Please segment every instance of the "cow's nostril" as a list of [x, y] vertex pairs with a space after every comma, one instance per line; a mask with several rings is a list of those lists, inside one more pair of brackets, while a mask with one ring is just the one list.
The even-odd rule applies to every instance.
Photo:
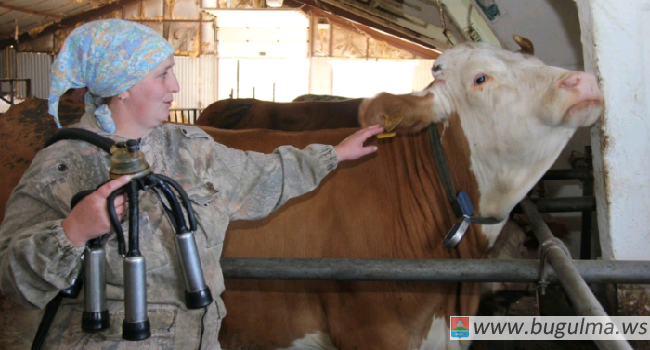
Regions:
[[580, 78], [579, 74], [572, 74], [572, 75], [560, 82], [559, 86], [561, 87], [559, 88], [572, 88], [579, 84], [580, 80]]

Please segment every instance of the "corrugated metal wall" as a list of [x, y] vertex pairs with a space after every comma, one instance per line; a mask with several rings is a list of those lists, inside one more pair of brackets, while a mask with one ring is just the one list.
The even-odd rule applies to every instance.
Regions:
[[18, 63], [18, 78], [27, 78], [31, 79], [33, 96], [44, 99], [48, 98], [49, 84], [49, 76], [53, 60], [51, 54], [37, 53], [17, 53]]
[[197, 58], [175, 56], [175, 62], [176, 64], [174, 70], [180, 85], [180, 92], [175, 95], [175, 108], [204, 108], [217, 100], [218, 76], [218, 61], [216, 55], [203, 55]]
[[[0, 62], [2, 65], [0, 72], [0, 78], [5, 79], [31, 79], [32, 89], [32, 95], [41, 98], [47, 98], [49, 87], [49, 74], [52, 62], [52, 55], [40, 53], [17, 53], [12, 49], [0, 52]], [[19, 92], [21, 96], [25, 96], [25, 84], [18, 84]], [[11, 86], [7, 83], [2, 83], [2, 92], [8, 91]]]
[[9, 78], [15, 78], [15, 74], [16, 70], [15, 66], [16, 60], [16, 53], [14, 49], [7, 49], [0, 51], [0, 61], [2, 64], [0, 71], [0, 78], [4, 79]]

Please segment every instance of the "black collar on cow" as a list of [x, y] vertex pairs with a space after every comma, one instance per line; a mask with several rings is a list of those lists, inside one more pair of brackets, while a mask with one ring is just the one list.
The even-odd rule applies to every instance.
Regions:
[[471, 223], [478, 224], [496, 224], [502, 221], [492, 217], [474, 217], [474, 207], [470, 198], [467, 192], [463, 191], [456, 192], [449, 170], [447, 159], [440, 139], [436, 124], [429, 125], [429, 138], [432, 149], [435, 164], [453, 210], [458, 220], [452, 227], [443, 242], [446, 247], [452, 248], [458, 245]]

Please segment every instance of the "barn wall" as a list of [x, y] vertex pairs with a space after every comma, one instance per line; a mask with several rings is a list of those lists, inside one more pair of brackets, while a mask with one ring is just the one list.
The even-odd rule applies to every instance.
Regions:
[[[650, 207], [650, 166], [648, 149], [650, 149], [650, 71], [648, 64], [650, 60], [650, 0], [579, 0], [578, 4], [584, 49], [585, 68], [599, 76], [604, 95], [605, 109], [603, 118], [592, 130], [595, 186], [598, 210], [598, 223], [604, 259], [615, 260], [650, 260], [648, 253], [650, 249], [650, 217], [647, 212]], [[650, 294], [647, 285], [633, 285], [617, 284], [617, 312], [622, 315], [650, 315]], [[634, 343], [634, 349], [650, 349], [650, 340]]]
[[413, 84], [412, 91], [420, 91], [427, 87], [433, 80], [432, 71], [433, 64], [436, 60], [417, 60], [414, 66], [413, 73]]
[[309, 62], [308, 58], [282, 59], [222, 58], [219, 61], [218, 99], [228, 99], [232, 93], [233, 98], [254, 98], [262, 100], [281, 102], [289, 102], [297, 96], [308, 93]]
[[[0, 69], [0, 79], [12, 78], [25, 79], [31, 79], [32, 89], [32, 95], [41, 98], [47, 98], [49, 87], [49, 74], [52, 61], [52, 57], [50, 54], [36, 53], [17, 53], [12, 49], [8, 50], [4, 50], [0, 52], [0, 64], [2, 64], [2, 69]], [[26, 88], [24, 83], [18, 83], [18, 91], [20, 96], [25, 96]], [[7, 83], [2, 83], [2, 92], [8, 91], [11, 86]]]
[[215, 19], [217, 51], [220, 58], [306, 58], [308, 53], [309, 23], [308, 17], [300, 11], [283, 9], [273, 10], [232, 10], [212, 12], [216, 15]]
[[326, 57], [312, 57], [310, 60], [310, 72], [309, 93], [319, 95], [328, 95], [332, 94], [332, 73], [329, 61], [330, 59]]
[[[432, 82], [431, 68], [435, 60], [344, 60], [322, 57], [311, 57], [309, 94], [325, 94], [342, 95], [348, 97], [368, 97], [381, 92], [406, 93], [422, 90]], [[383, 74], [376, 74], [379, 70]]]
[[176, 56], [175, 61], [176, 64], [174, 70], [180, 85], [180, 92], [174, 95], [176, 108], [204, 108], [218, 99], [218, 61], [216, 55], [203, 55], [197, 58]]
[[52, 55], [40, 53], [17, 53], [18, 63], [18, 78], [30, 78], [32, 82], [32, 92], [33, 96], [44, 99], [48, 97], [49, 85], [49, 77], [51, 66], [53, 62]]
[[2, 65], [0, 68], [0, 78], [16, 78], [16, 54], [15, 50], [11, 49], [6, 49], [1, 51], [0, 52], [0, 58]]
[[[591, 11], [591, 17], [581, 16], [581, 22], [586, 21], [591, 25], [585, 35], [593, 35], [593, 43], [585, 42], [589, 61], [585, 60], [585, 66], [599, 75], [605, 99], [605, 112], [600, 124], [595, 129], [594, 152], [602, 166], [595, 170], [599, 204], [598, 210], [604, 258], [642, 260], [648, 259], [648, 251], [650, 247], [650, 217], [647, 212], [650, 207], [650, 165], [648, 157], [650, 126], [650, 71], [647, 67], [650, 59], [650, 23], [650, 1], [626, 0], [598, 0], [596, 6], [586, 1], [578, 3]], [[620, 27], [617, 23], [626, 23], [625, 27]]]

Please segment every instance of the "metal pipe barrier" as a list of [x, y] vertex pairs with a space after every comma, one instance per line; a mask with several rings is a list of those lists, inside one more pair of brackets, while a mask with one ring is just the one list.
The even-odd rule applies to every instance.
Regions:
[[[542, 289], [549, 283], [559, 282], [570, 299], [577, 314], [583, 316], [598, 316], [609, 317], [590, 289], [586, 282], [603, 283], [650, 283], [649, 261], [626, 261], [572, 260], [567, 248], [559, 239], [555, 238], [530, 199], [526, 199], [519, 204], [527, 216], [540, 244], [540, 259], [511, 259], [476, 259], [472, 260], [452, 259], [362, 259], [340, 258], [221, 258], [221, 265], [225, 279], [301, 279], [324, 280], [409, 280], [449, 282], [469, 281], [486, 282], [537, 282]], [[596, 346], [602, 350], [632, 350], [630, 344], [624, 340], [595, 341]]]
[[[465, 281], [488, 282], [513, 282], [536, 283], [541, 280], [540, 261], [536, 259], [517, 259], [507, 260], [485, 259], [379, 259], [328, 258], [220, 258], [224, 277], [228, 279], [284, 279], [291, 280], [300, 279], [323, 280], [383, 280], [416, 281], [459, 282]], [[627, 261], [573, 260], [581, 278], [591, 283], [635, 283], [646, 284], [650, 283], [649, 261]], [[544, 271], [545, 282], [556, 283], [561, 280], [553, 270]]]
[[[595, 211], [596, 207], [595, 196], [584, 196], [582, 197], [573, 197], [551, 198], [540, 198], [531, 200], [536, 206], [539, 213], [553, 213], [574, 212]], [[521, 204], [519, 204], [513, 208], [513, 213], [523, 213], [523, 209], [521, 208]]]
[[191, 108], [171, 108], [169, 111], [168, 121], [176, 123], [187, 124], [194, 124], [200, 115], [203, 109]]
[[[536, 236], [540, 244], [540, 261], [543, 265], [548, 259], [548, 261], [557, 274], [561, 284], [570, 300], [577, 314], [583, 316], [600, 316], [609, 317], [602, 306], [593, 294], [586, 282], [582, 278], [576, 266], [572, 263], [570, 254], [565, 246], [559, 239], [555, 238], [534, 205], [529, 199], [525, 199], [520, 203], [529, 220]], [[626, 340], [618, 340], [600, 341], [594, 340], [597, 347], [602, 350], [633, 349]], [[546, 272], [542, 265], [542, 273]], [[541, 283], [541, 287], [545, 286]]]
[[585, 181], [590, 179], [591, 173], [587, 171], [583, 170], [567, 169], [561, 169], [557, 170], [548, 170], [543, 176], [540, 180], [576, 180]]

